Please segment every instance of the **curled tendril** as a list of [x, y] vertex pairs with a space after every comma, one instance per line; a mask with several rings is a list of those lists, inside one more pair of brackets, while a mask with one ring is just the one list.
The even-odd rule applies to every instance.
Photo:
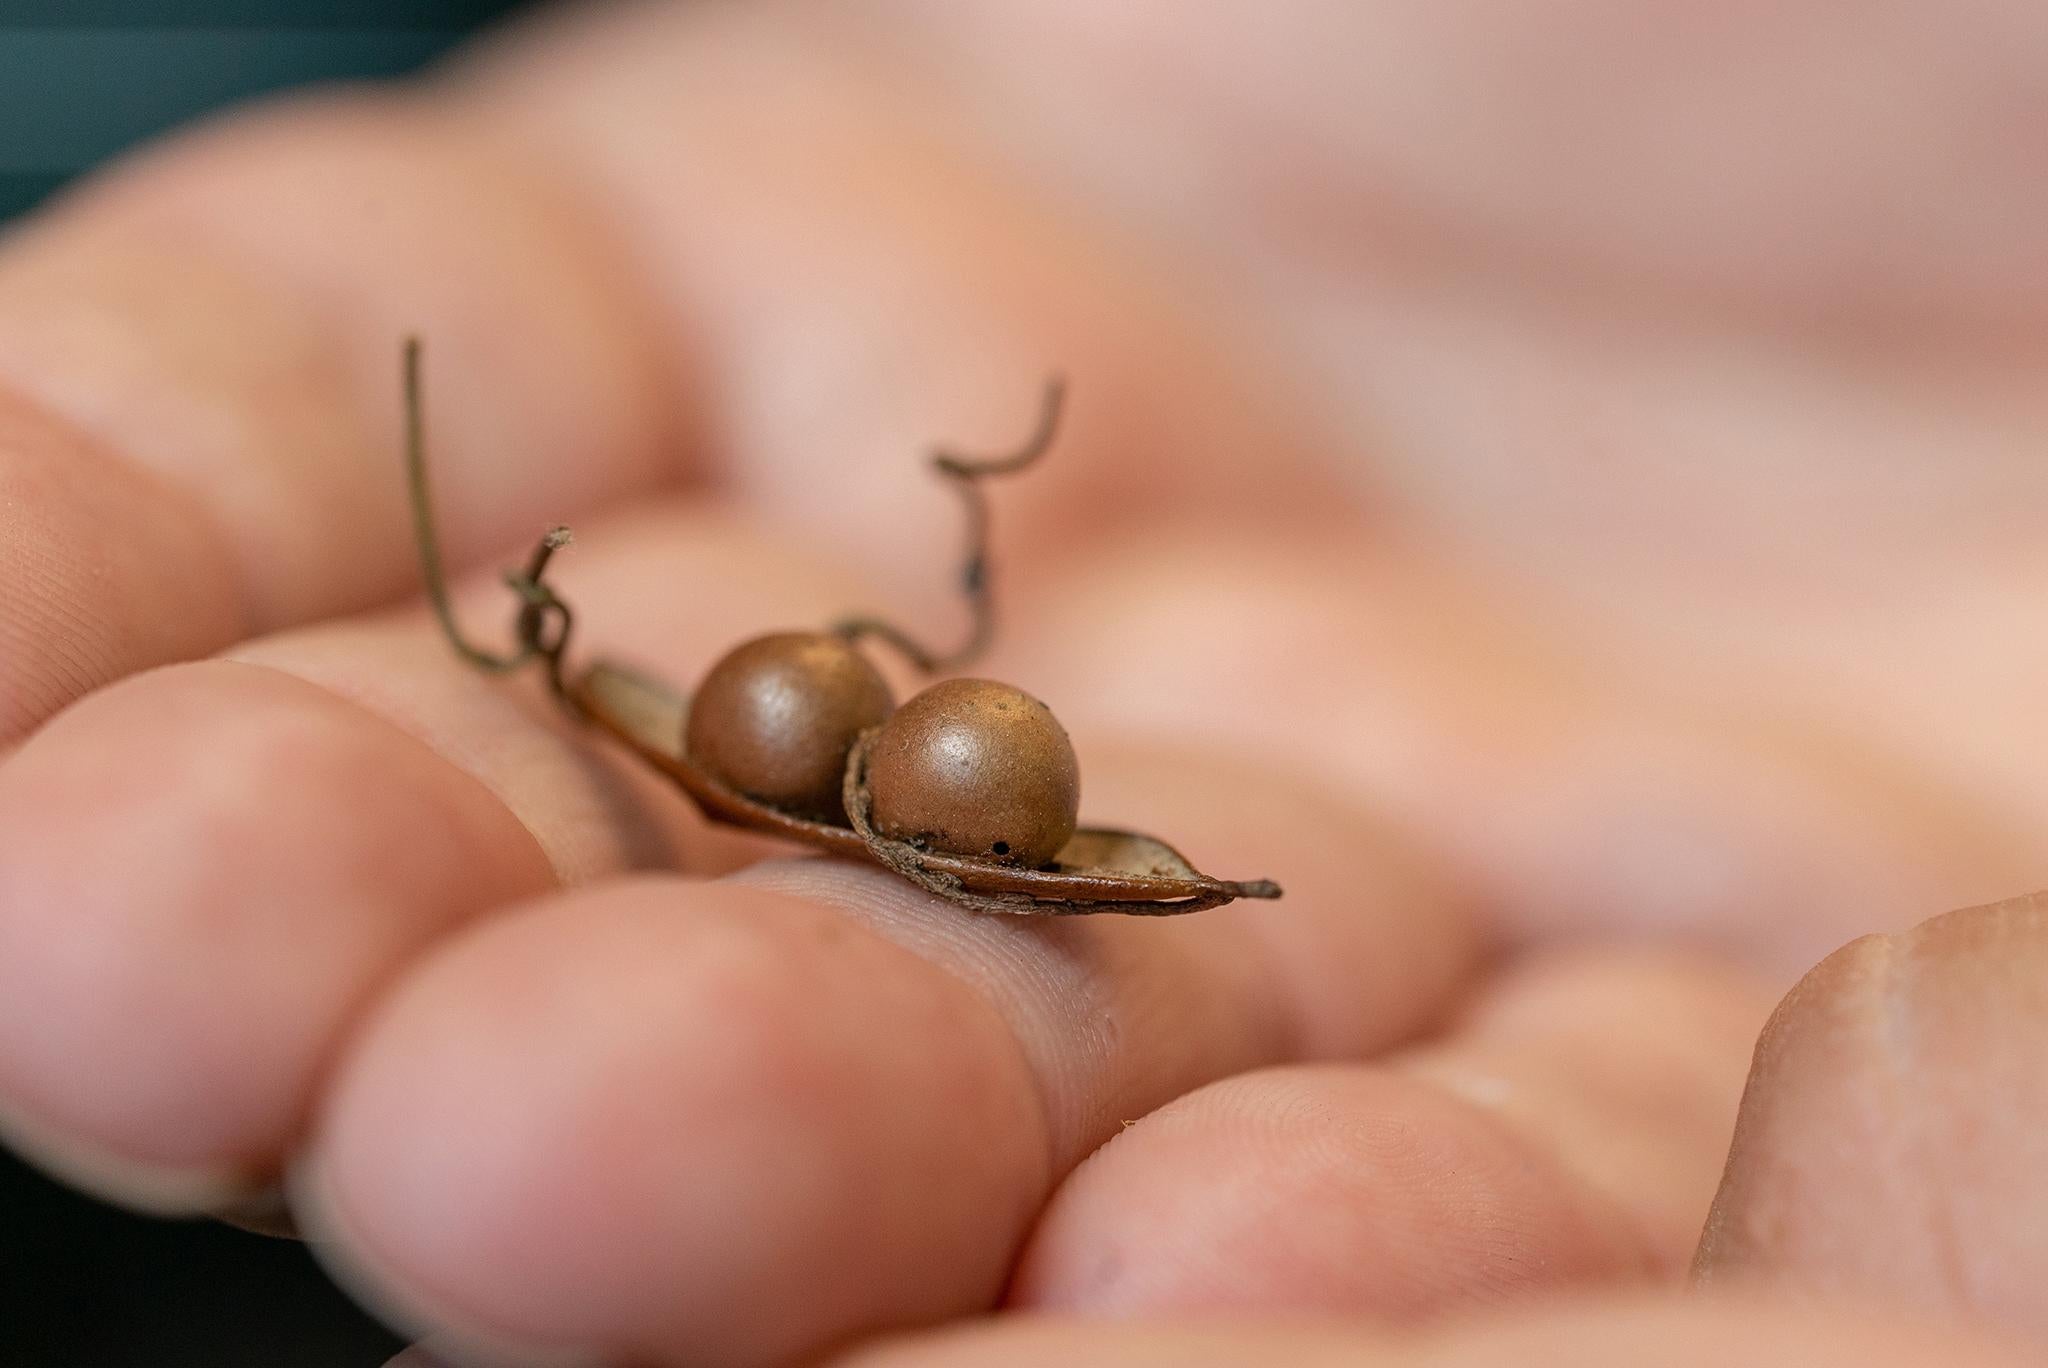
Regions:
[[574, 540], [568, 528], [558, 526], [543, 534], [523, 569], [506, 573], [503, 580], [520, 600], [513, 622], [515, 649], [506, 655], [477, 646], [465, 636], [454, 614], [438, 534], [435, 526], [427, 467], [422, 376], [422, 344], [418, 337], [408, 337], [404, 346], [403, 367], [408, 482], [415, 533], [426, 593], [445, 638], [461, 658], [488, 674], [508, 674], [537, 659], [542, 662], [551, 692], [567, 704], [574, 700], [564, 675], [563, 661], [574, 624], [573, 612], [545, 581], [545, 572], [554, 554]]
[[933, 651], [891, 621], [873, 616], [853, 616], [836, 623], [831, 630], [851, 643], [870, 636], [889, 645], [923, 673], [935, 674], [959, 670], [980, 656], [992, 641], [996, 625], [988, 548], [990, 516], [983, 480], [1018, 473], [1030, 467], [1051, 447], [1064, 406], [1065, 384], [1057, 375], [1046, 383], [1035, 430], [1021, 447], [1006, 455], [982, 458], [939, 449], [931, 457], [932, 468], [961, 495], [967, 518], [967, 546], [959, 581], [970, 610], [970, 631], [960, 647], [950, 652]]

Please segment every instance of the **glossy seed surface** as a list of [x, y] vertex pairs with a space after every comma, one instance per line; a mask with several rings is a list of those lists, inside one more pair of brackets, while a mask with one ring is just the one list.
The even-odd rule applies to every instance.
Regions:
[[1034, 867], [1049, 863], [1076, 833], [1079, 802], [1079, 766], [1067, 734], [1046, 705], [1013, 686], [985, 680], [955, 678], [932, 686], [901, 705], [876, 737], [867, 769], [876, 829], [884, 836], [929, 849]]
[[775, 633], [742, 643], [714, 665], [691, 700], [683, 741], [687, 755], [715, 778], [737, 792], [797, 815], [828, 821], [843, 821], [840, 794], [846, 759], [856, 736], [888, 718], [894, 701], [888, 686], [869, 659], [845, 640], [823, 633]]

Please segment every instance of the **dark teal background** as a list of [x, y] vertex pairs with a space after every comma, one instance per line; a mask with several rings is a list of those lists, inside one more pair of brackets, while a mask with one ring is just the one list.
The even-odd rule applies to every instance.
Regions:
[[[171, 125], [234, 100], [303, 82], [397, 75], [430, 60], [478, 25], [518, 6], [505, 0], [0, 0], [0, 220], [27, 208], [83, 169]], [[378, 1368], [401, 1342], [350, 1305], [297, 1244], [250, 1235], [208, 1222], [163, 1222], [134, 1217], [79, 1196], [34, 1174], [0, 1148], [0, 1368]]]
[[411, 70], [439, 54], [476, 26], [520, 6], [512, 0], [272, 0], [0, 0], [0, 219], [27, 208], [81, 170], [155, 132], [207, 110], [259, 93], [309, 81], [388, 76]]

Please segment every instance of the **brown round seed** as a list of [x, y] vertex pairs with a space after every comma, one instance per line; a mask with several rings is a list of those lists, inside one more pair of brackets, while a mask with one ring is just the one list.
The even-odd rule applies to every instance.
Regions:
[[693, 761], [734, 791], [788, 812], [825, 821], [842, 822], [841, 785], [848, 754], [858, 734], [885, 721], [894, 703], [890, 689], [872, 663], [845, 639], [823, 633], [795, 632], [766, 635], [740, 644], [713, 666], [689, 705], [683, 747]]
[[1036, 867], [1052, 861], [1076, 831], [1079, 799], [1078, 762], [1067, 734], [1044, 703], [1009, 685], [979, 679], [956, 679], [938, 683], [911, 698], [885, 723], [875, 739], [867, 765], [874, 826], [884, 836], [934, 850]]

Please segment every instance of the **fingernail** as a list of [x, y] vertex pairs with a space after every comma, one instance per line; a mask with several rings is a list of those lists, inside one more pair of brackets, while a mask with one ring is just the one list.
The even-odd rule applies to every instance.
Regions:
[[242, 1206], [273, 1187], [268, 1179], [247, 1171], [224, 1167], [181, 1168], [151, 1163], [115, 1153], [0, 1104], [0, 1141], [49, 1176], [113, 1203], [150, 1214], [168, 1217], [203, 1216]]
[[414, 1345], [386, 1363], [385, 1368], [457, 1368], [446, 1360], [436, 1357], [423, 1345]]
[[388, 1368], [566, 1368], [616, 1368], [614, 1359], [586, 1348], [534, 1344], [478, 1324], [459, 1312], [435, 1303], [419, 1289], [418, 1282], [385, 1265], [369, 1242], [353, 1229], [317, 1161], [307, 1157], [287, 1171], [285, 1187], [293, 1211], [310, 1249], [332, 1278], [365, 1307], [396, 1329], [421, 1340]]
[[281, 1185], [272, 1184], [259, 1191], [252, 1192], [244, 1199], [215, 1210], [211, 1214], [220, 1221], [252, 1233], [286, 1239], [299, 1239], [297, 1224]]

